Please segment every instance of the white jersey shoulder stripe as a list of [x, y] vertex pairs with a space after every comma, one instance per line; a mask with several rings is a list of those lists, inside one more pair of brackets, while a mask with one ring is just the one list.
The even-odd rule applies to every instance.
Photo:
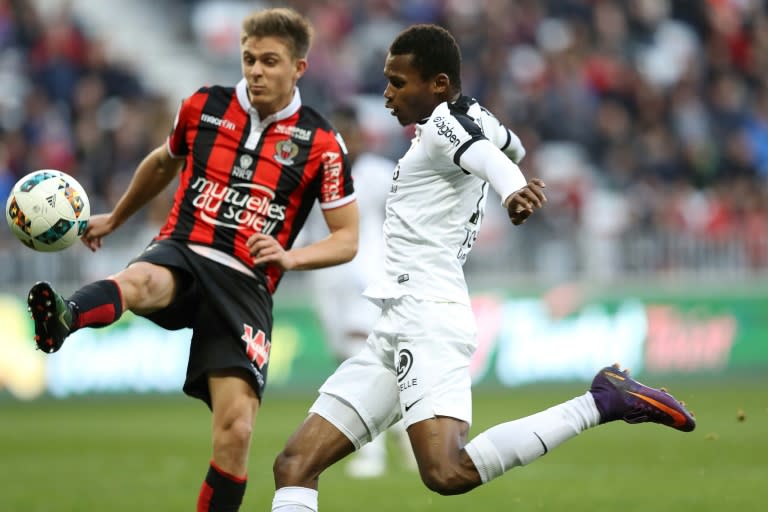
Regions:
[[[453, 157], [453, 161], [466, 174], [471, 174], [460, 166], [460, 158], [469, 147], [476, 142], [487, 138], [483, 132], [481, 126], [475, 120], [482, 112], [480, 107], [476, 100], [462, 95], [456, 102], [447, 105], [449, 112], [471, 137], [459, 147]], [[469, 112], [473, 110], [477, 112]]]

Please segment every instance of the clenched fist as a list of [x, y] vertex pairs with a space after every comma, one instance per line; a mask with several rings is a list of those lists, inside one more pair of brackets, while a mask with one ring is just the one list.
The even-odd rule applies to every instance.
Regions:
[[536, 178], [529, 181], [526, 185], [507, 197], [504, 203], [507, 209], [508, 215], [511, 221], [515, 225], [519, 225], [525, 222], [535, 209], [541, 208], [547, 200], [543, 192], [546, 185], [541, 179]]

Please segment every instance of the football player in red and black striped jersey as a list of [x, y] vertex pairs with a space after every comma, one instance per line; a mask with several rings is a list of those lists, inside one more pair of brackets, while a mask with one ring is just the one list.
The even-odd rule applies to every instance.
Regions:
[[[305, 71], [313, 30], [308, 20], [293, 10], [279, 8], [257, 11], [244, 19], [240, 44], [243, 79], [233, 87], [203, 87], [182, 102], [167, 142], [150, 153], [139, 165], [126, 191], [110, 213], [93, 216], [82, 240], [92, 251], [101, 248], [103, 238], [114, 231], [174, 180], [178, 182], [173, 205], [164, 225], [148, 247], [121, 272], [85, 286], [64, 300], [48, 283], [36, 283], [29, 295], [38, 346], [47, 353], [58, 350], [66, 337], [79, 328], [110, 325], [127, 309], [168, 329], [191, 328], [193, 333], [184, 392], [205, 402], [213, 412], [213, 450], [208, 472], [198, 498], [197, 512], [238, 510], [244, 494], [251, 433], [266, 381], [271, 343], [272, 295], [285, 271], [319, 268], [347, 262], [356, 255], [358, 240], [358, 212], [344, 140], [321, 114], [302, 103], [297, 83]], [[292, 245], [314, 203], [319, 202], [331, 234], [310, 246], [292, 249]]]

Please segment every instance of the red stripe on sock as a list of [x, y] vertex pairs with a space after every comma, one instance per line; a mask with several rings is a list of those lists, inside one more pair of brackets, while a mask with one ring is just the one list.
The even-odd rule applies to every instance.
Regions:
[[98, 324], [106, 325], [112, 323], [115, 319], [115, 308], [113, 304], [104, 304], [88, 311], [80, 311], [78, 315], [77, 324], [76, 328], [79, 328], [91, 325]]
[[221, 475], [237, 483], [245, 483], [247, 480], [247, 474], [243, 477], [238, 477], [227, 472], [223, 470], [211, 459], [210, 465]]
[[209, 486], [207, 482], [204, 481], [202, 485], [198, 499], [196, 512], [209, 512], [210, 507], [210, 503], [213, 495], [213, 488]]

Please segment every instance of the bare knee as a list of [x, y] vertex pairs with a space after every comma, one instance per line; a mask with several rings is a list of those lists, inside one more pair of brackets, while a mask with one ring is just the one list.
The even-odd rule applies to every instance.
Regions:
[[236, 369], [229, 369], [211, 372], [208, 377], [213, 415], [213, 459], [223, 470], [236, 475], [242, 475], [246, 473], [253, 425], [260, 403], [259, 399], [249, 382], [244, 370]]
[[215, 439], [215, 444], [221, 447], [226, 447], [237, 450], [247, 449], [250, 443], [253, 427], [251, 416], [246, 414], [234, 415], [224, 419], [214, 433]]
[[139, 314], [146, 313], [167, 306], [170, 302], [175, 292], [175, 283], [173, 274], [168, 268], [143, 262], [137, 262], [112, 277], [120, 287], [125, 307]]
[[[229, 402], [222, 403], [219, 399], [215, 402], [214, 411], [214, 448], [220, 452], [239, 453], [247, 453], [251, 439], [255, 415], [258, 408], [258, 399], [254, 396], [241, 396], [236, 398], [229, 396]], [[248, 385], [236, 380], [233, 384], [240, 385]], [[230, 386], [229, 390], [233, 395], [237, 391]], [[217, 390], [217, 399], [221, 393]]]
[[462, 448], [466, 443], [469, 427], [468, 423], [448, 417], [439, 417], [415, 423], [408, 428], [408, 433], [418, 462], [421, 478], [427, 488], [441, 495], [452, 495], [465, 493], [481, 484], [481, 479], [472, 461]]
[[340, 460], [354, 451], [354, 447], [351, 441], [333, 425], [321, 416], [315, 414], [311, 414], [302, 425], [291, 437], [284, 448], [276, 458], [273, 465], [274, 476], [277, 487], [296, 486], [315, 488], [320, 474], [331, 465]]
[[442, 463], [444, 464], [433, 464], [426, 468], [420, 469], [421, 479], [428, 489], [441, 495], [454, 495], [466, 493], [480, 484], [479, 479], [475, 478], [457, 464]]

